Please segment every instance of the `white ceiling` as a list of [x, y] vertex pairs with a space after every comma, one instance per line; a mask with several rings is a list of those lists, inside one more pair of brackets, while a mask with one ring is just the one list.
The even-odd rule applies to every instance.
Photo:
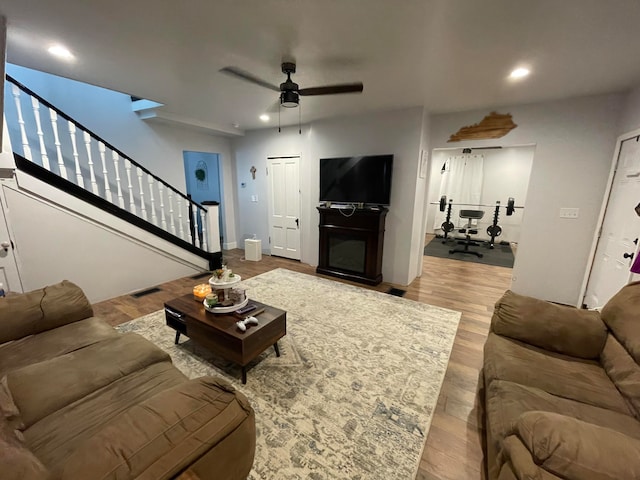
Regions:
[[[3, 0], [0, 11], [8, 19], [8, 62], [117, 90], [166, 104], [163, 110], [176, 118], [230, 130], [235, 122], [244, 130], [266, 127], [257, 117], [277, 100], [277, 93], [219, 73], [220, 67], [235, 66], [277, 85], [285, 79], [279, 68], [282, 60], [296, 60], [299, 72], [293, 78], [301, 88], [362, 80], [365, 89], [362, 94], [302, 98], [302, 123], [326, 117], [421, 105], [436, 113], [527, 103], [572, 96], [623, 91], [640, 84], [640, 69], [636, 49], [640, 43], [640, 0], [187, 0], [132, 0], [126, 1], [64, 0]], [[52, 43], [63, 43], [76, 55], [71, 64], [52, 57], [45, 49]], [[532, 76], [519, 82], [508, 81], [508, 73], [519, 64], [531, 67]], [[282, 109], [282, 125], [298, 123], [298, 109]], [[271, 126], [277, 123], [277, 115], [272, 115]]]

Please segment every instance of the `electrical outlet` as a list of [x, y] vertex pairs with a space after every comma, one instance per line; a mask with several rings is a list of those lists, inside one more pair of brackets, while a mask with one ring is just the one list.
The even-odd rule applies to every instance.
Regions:
[[571, 219], [577, 219], [579, 215], [579, 208], [560, 208], [560, 218]]
[[257, 195], [251, 195], [251, 201], [255, 203], [256, 202], [258, 202], [258, 198]]

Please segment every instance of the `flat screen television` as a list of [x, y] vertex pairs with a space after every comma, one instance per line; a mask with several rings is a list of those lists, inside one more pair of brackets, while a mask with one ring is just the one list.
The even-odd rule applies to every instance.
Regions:
[[373, 155], [371, 156], [360, 156], [320, 159], [320, 201], [323, 202], [375, 204], [380, 205], [390, 205], [390, 199], [393, 159], [393, 155]]

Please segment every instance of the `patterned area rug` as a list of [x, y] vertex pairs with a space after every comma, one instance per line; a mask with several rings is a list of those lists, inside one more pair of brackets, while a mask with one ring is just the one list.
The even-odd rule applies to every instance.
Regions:
[[138, 332], [169, 353], [176, 367], [192, 378], [208, 374], [226, 378], [248, 397], [256, 411], [257, 441], [256, 457], [250, 479], [381, 479], [414, 479], [443, 380], [461, 313], [365, 289], [282, 269], [277, 269], [242, 282], [251, 298], [287, 310], [287, 335], [279, 342], [281, 358], [270, 348], [259, 357], [248, 372], [247, 385], [240, 384], [240, 369], [184, 338], [178, 346], [173, 345], [174, 331], [165, 325], [162, 310], [121, 325], [118, 330]]

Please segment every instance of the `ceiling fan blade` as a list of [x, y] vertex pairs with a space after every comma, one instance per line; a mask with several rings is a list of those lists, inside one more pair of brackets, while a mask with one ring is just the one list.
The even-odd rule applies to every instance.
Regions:
[[360, 81], [359, 83], [343, 84], [320, 87], [314, 87], [301, 89], [297, 92], [303, 96], [326, 95], [336, 94], [355, 93], [361, 93], [363, 90], [363, 85]]
[[229, 67], [225, 67], [219, 70], [221, 72], [235, 77], [249, 82], [275, 91], [280, 92], [280, 88], [270, 83], [236, 67], [230, 66]]
[[269, 106], [265, 111], [267, 113], [278, 113], [278, 112], [280, 108], [280, 100], [279, 98]]

